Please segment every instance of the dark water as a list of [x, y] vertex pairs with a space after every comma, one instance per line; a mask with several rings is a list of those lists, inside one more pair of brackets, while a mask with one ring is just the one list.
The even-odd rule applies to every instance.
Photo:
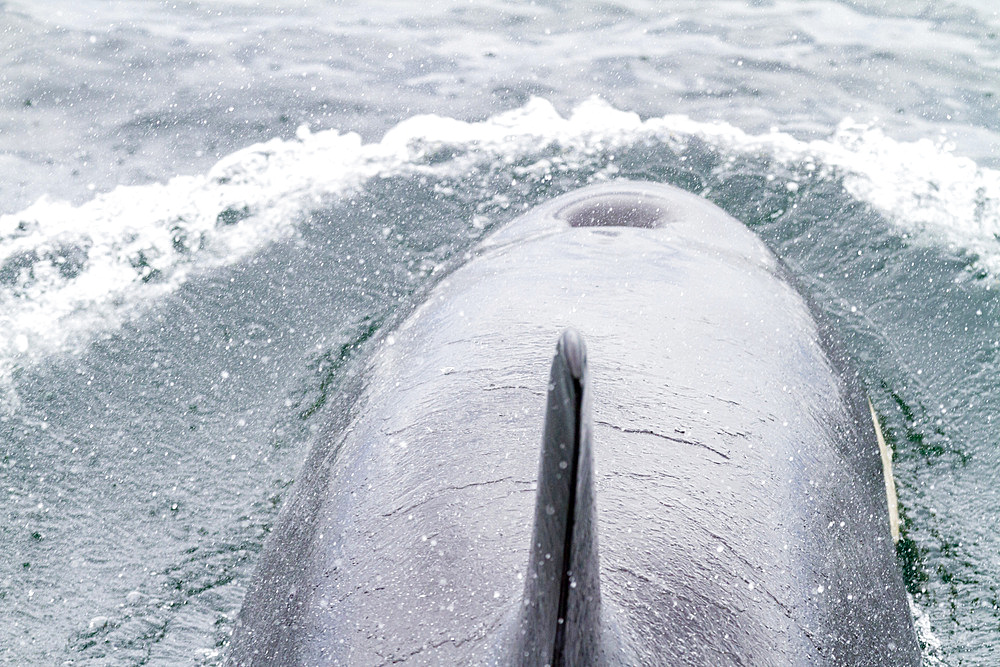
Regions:
[[0, 360], [0, 660], [8, 664], [217, 664], [262, 543], [315, 433], [336, 409], [339, 389], [367, 356], [373, 337], [400, 317], [485, 234], [540, 201], [595, 180], [623, 177], [672, 183], [710, 198], [759, 233], [786, 262], [837, 326], [860, 365], [872, 400], [891, 436], [905, 531], [900, 550], [929, 663], [991, 664], [1000, 640], [996, 415], [999, 402], [1000, 175], [996, 163], [998, 17], [988, 3], [686, 2], [495, 3], [277, 4], [265, 9], [248, 2], [0, 3]]

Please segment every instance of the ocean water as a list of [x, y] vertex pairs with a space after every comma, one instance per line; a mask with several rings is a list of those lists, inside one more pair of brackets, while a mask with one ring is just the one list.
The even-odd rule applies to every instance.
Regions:
[[407, 312], [442, 274], [460, 262], [484, 235], [540, 201], [589, 183], [622, 177], [667, 182], [704, 195], [755, 230], [783, 259], [842, 333], [893, 445], [904, 536], [898, 548], [928, 664], [993, 665], [1000, 655], [1000, 455], [992, 418], [1000, 404], [1000, 119], [1000, 17], [987, 0], [931, 1], [424, 2], [139, 1], [99, 3], [0, 1], [0, 662], [8, 665], [220, 664], [257, 555], [312, 440], [341, 400], [337, 391], [370, 354], [373, 339]]

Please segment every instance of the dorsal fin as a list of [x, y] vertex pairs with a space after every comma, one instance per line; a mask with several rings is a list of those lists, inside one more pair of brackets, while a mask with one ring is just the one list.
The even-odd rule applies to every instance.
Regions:
[[591, 421], [585, 344], [579, 333], [569, 328], [560, 337], [551, 369], [543, 440], [539, 467], [535, 514], [516, 653], [518, 663], [524, 665], [590, 665], [600, 661], [600, 594], [591, 446]]

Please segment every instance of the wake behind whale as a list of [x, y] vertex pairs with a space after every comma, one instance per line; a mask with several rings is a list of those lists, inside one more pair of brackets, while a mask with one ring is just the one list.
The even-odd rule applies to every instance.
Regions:
[[[704, 200], [671, 187], [620, 182], [586, 188], [546, 203], [488, 238], [474, 259], [440, 283], [421, 307], [384, 339], [338, 428], [316, 443], [264, 550], [257, 580], [246, 596], [228, 658], [232, 664], [377, 664], [391, 662], [521, 664], [918, 664], [920, 656], [893, 547], [880, 449], [864, 395], [846, 359], [771, 253], [743, 226]], [[544, 367], [555, 339], [561, 340], [551, 370]]]

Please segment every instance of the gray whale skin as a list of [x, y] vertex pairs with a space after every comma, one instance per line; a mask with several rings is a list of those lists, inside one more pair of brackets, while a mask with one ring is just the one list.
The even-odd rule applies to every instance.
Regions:
[[653, 183], [611, 182], [561, 196], [527, 213], [488, 238], [470, 261], [441, 281], [398, 328], [385, 334], [338, 421], [313, 447], [266, 544], [233, 634], [228, 660], [233, 665], [519, 664], [524, 665], [917, 665], [921, 656], [892, 540], [883, 464], [869, 406], [845, 356], [772, 253], [740, 223], [695, 194]]

